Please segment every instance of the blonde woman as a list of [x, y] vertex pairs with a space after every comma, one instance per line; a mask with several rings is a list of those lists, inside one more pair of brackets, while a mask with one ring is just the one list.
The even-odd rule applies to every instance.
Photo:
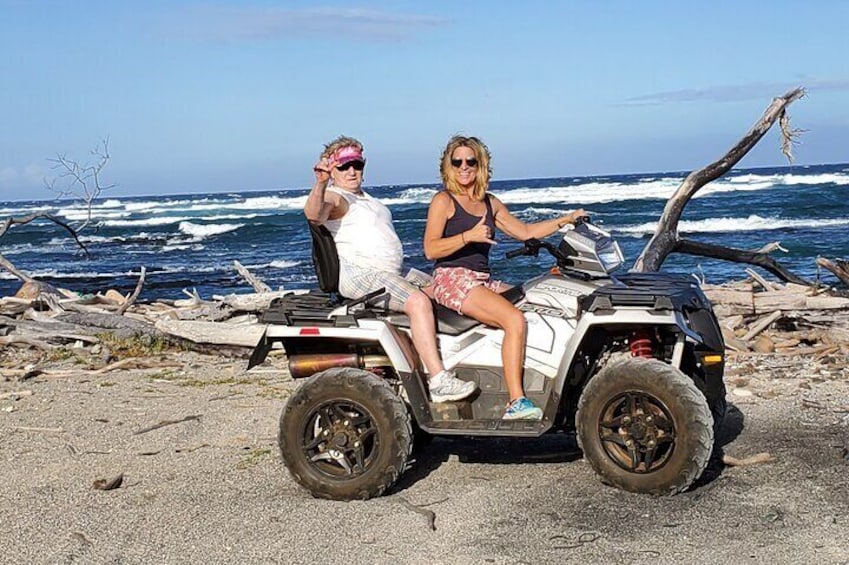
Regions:
[[489, 149], [477, 137], [453, 136], [442, 153], [440, 168], [444, 189], [435, 195], [429, 206], [424, 242], [425, 256], [435, 262], [433, 296], [438, 303], [490, 326], [501, 328], [505, 332], [502, 348], [504, 375], [510, 398], [503, 419], [542, 419], [542, 410], [525, 397], [522, 381], [526, 330], [524, 314], [501, 295], [508, 286], [490, 278], [489, 251], [495, 243], [494, 236], [496, 229], [519, 241], [548, 236], [566, 224], [586, 215], [582, 208], [561, 217], [529, 224], [517, 219], [499, 199], [487, 192], [491, 174]]

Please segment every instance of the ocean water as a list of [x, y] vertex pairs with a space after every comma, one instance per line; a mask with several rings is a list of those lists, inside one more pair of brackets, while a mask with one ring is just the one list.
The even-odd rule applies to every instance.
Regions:
[[[233, 259], [241, 262], [273, 288], [305, 288], [315, 285], [308, 232], [302, 212], [308, 188], [296, 190], [127, 197], [109, 197], [97, 201], [92, 210], [93, 225], [82, 237], [92, 255], [86, 260], [64, 230], [46, 221], [13, 228], [0, 240], [0, 253], [35, 278], [79, 292], [92, 293], [112, 288], [126, 293], [134, 289], [141, 265], [148, 269], [142, 299], [183, 297], [182, 288], [195, 288], [203, 296], [251, 291], [233, 267]], [[703, 188], [686, 208], [678, 230], [688, 238], [743, 249], [755, 249], [778, 240], [787, 251], [772, 255], [797, 275], [830, 283], [838, 282], [828, 271], [817, 272], [815, 257], [849, 258], [849, 164], [735, 170]], [[668, 198], [687, 174], [683, 172], [640, 174], [494, 181], [490, 188], [520, 219], [530, 222], [558, 215], [583, 206], [596, 222], [618, 238], [629, 267], [648, 240]], [[429, 272], [432, 266], [424, 257], [421, 244], [428, 203], [440, 186], [412, 184], [365, 188], [389, 206], [406, 254], [406, 265]], [[506, 252], [520, 245], [501, 233], [491, 255], [494, 276], [514, 284], [545, 271], [552, 263], [544, 252], [537, 258], [504, 259]], [[745, 265], [674, 254], [663, 265], [664, 272], [695, 274], [712, 284], [745, 277]], [[0, 201], [0, 219], [45, 210], [70, 223], [85, 218], [86, 210], [71, 201]], [[12, 295], [20, 284], [10, 273], [0, 271], [0, 296]]]

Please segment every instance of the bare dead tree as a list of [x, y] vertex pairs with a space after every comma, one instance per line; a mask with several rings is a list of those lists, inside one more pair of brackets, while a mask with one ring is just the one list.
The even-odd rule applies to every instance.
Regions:
[[812, 283], [790, 272], [769, 256], [769, 252], [780, 246], [776, 243], [755, 251], [743, 250], [708, 244], [681, 238], [678, 232], [678, 225], [686, 204], [703, 186], [725, 174], [757, 144], [775, 122], [779, 120], [782, 136], [781, 150], [792, 163], [792, 147], [803, 130], [792, 129], [786, 110], [791, 103], [803, 97], [806, 93], [802, 87], [798, 87], [773, 100], [763, 114], [741, 140], [721, 158], [703, 168], [690, 173], [667, 202], [654, 234], [635, 262], [632, 270], [638, 272], [657, 272], [670, 253], [677, 252], [755, 265], [766, 269], [785, 281], [808, 285]]
[[[18, 217], [8, 217], [0, 223], [0, 240], [11, 228], [39, 221], [52, 222], [67, 232], [85, 256], [89, 256], [88, 250], [80, 237], [81, 232], [90, 225], [92, 205], [102, 192], [114, 187], [114, 184], [102, 184], [101, 177], [109, 161], [108, 139], [104, 139], [91, 153], [95, 158], [94, 164], [82, 164], [59, 153], [56, 158], [49, 161], [53, 163], [53, 169], [58, 171], [56, 177], [45, 181], [46, 187], [60, 198], [71, 197], [77, 200], [86, 212], [83, 220], [75, 223], [65, 221], [50, 212], [40, 212]], [[32, 278], [17, 268], [0, 252], [0, 267], [6, 270], [23, 282], [33, 282]]]

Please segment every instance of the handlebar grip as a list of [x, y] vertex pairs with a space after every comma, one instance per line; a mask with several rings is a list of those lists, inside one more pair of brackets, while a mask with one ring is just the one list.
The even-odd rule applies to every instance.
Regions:
[[523, 255], [527, 254], [527, 249], [524, 247], [516, 249], [515, 249], [506, 253], [505, 258], [510, 259]]
[[590, 220], [589, 216], [584, 215], [586, 216], [581, 216], [575, 219], [574, 224], [576, 226], [590, 222]]

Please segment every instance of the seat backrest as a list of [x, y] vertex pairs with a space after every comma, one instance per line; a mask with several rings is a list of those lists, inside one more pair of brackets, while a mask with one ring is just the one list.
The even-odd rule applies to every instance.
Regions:
[[312, 258], [320, 289], [324, 292], [333, 294], [338, 293], [339, 275], [339, 260], [333, 236], [325, 226], [308, 222], [312, 239]]

